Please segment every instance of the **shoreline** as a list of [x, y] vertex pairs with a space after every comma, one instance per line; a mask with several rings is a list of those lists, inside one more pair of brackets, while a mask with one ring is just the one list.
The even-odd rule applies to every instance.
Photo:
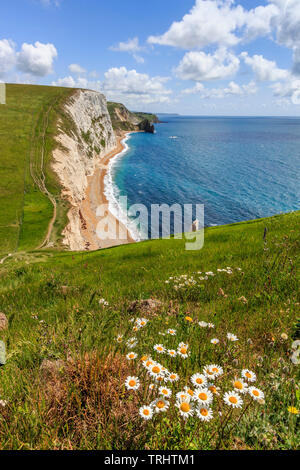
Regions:
[[[136, 242], [129, 230], [123, 222], [116, 217], [109, 208], [110, 202], [107, 195], [106, 179], [109, 173], [110, 167], [110, 162], [119, 155], [126, 151], [126, 137], [132, 132], [122, 132], [121, 136], [116, 136], [117, 142], [117, 146], [100, 160], [93, 174], [87, 178], [88, 184], [84, 198], [80, 205], [79, 211], [81, 222], [81, 232], [82, 236], [85, 241], [85, 248], [90, 251], [122, 245]], [[103, 223], [105, 218], [111, 227], [116, 227], [116, 232], [117, 236], [112, 235], [105, 239], [99, 239], [96, 233], [97, 225]], [[101, 205], [107, 205], [104, 216], [96, 216], [97, 207]], [[118, 238], [121, 232], [125, 237]]]

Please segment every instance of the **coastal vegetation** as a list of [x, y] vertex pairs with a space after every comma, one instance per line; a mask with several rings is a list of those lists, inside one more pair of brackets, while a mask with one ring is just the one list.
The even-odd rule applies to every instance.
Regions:
[[[297, 449], [300, 443], [299, 412], [299, 278], [297, 274], [299, 263], [299, 211], [286, 215], [206, 229], [204, 249], [196, 252], [185, 251], [184, 240], [156, 240], [87, 253], [58, 252], [51, 250], [27, 251], [9, 258], [1, 265], [0, 288], [0, 310], [7, 320], [2, 322], [0, 338], [6, 345], [6, 362], [0, 370], [0, 449]], [[147, 362], [151, 358], [157, 369], [151, 371]], [[200, 390], [199, 378], [204, 379], [205, 387]]]

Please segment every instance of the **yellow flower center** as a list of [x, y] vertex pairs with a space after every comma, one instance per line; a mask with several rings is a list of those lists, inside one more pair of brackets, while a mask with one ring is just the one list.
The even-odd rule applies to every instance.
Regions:
[[207, 416], [208, 414], [208, 410], [204, 408], [203, 407], [200, 411], [201, 415], [203, 416]]
[[200, 392], [198, 396], [199, 398], [199, 399], [204, 401], [208, 399], [206, 398], [208, 398], [206, 393], [202, 392], [201, 393]]
[[149, 358], [147, 356], [143, 356], [141, 359], [141, 362], [143, 362], [147, 360]]
[[152, 369], [152, 372], [156, 374], [160, 372], [160, 368], [156, 366], [155, 365]]
[[239, 381], [235, 381], [234, 383], [234, 387], [240, 390], [244, 389], [243, 388], [243, 384]]
[[168, 391], [165, 389], [163, 389], [162, 392], [164, 395], [168, 395]]
[[150, 413], [148, 409], [144, 409], [146, 410], [143, 410], [143, 414], [146, 416], [148, 416]]
[[162, 401], [158, 401], [156, 406], [160, 409], [164, 408], [165, 407], [165, 403]]
[[136, 381], [134, 380], [130, 380], [129, 382], [129, 386], [132, 387], [134, 387], [136, 385]]
[[233, 404], [237, 404], [238, 401], [236, 397], [232, 396], [229, 398], [229, 401]]
[[157, 381], [163, 381], [163, 377], [157, 377]]
[[197, 384], [202, 384], [203, 383], [203, 379], [201, 378], [197, 378], [196, 381]]
[[186, 354], [187, 352], [187, 348], [186, 347], [182, 347], [180, 350], [180, 351], [182, 354]]
[[245, 373], [245, 374], [247, 378], [251, 378], [252, 376], [252, 374], [248, 372]]
[[212, 393], [216, 393], [217, 391], [216, 387], [212, 385], [212, 386], [209, 387], [209, 389]]
[[140, 323], [143, 327], [145, 324], [145, 322], [143, 321]]
[[192, 322], [193, 322], [193, 319], [191, 317], [187, 316], [185, 319], [187, 320], [185, 321]]
[[189, 412], [191, 408], [189, 404], [189, 403], [184, 402], [184, 404], [183, 402], [180, 406], [181, 411], [185, 412], [185, 413]]
[[259, 392], [257, 390], [253, 390], [252, 393], [255, 397], [258, 397], [259, 396]]
[[214, 368], [211, 370], [216, 373], [220, 370], [219, 369], [215, 367], [216, 368]]
[[171, 380], [173, 380], [177, 377], [176, 376], [175, 374], [171, 374], [170, 377]]

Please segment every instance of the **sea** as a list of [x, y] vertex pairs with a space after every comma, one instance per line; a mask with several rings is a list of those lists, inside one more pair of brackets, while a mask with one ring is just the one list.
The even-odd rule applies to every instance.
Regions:
[[[151, 219], [149, 214], [148, 224], [138, 225], [136, 217], [126, 218], [126, 207], [142, 203], [150, 211], [152, 204], [185, 205], [204, 205], [204, 226], [214, 226], [255, 219], [298, 210], [300, 206], [300, 117], [218, 117], [166, 116], [159, 116], [162, 122], [155, 125], [155, 134], [132, 133], [126, 138], [124, 151], [109, 162], [110, 166], [106, 179], [106, 191], [111, 211], [123, 219], [136, 240], [148, 238], [151, 234]], [[170, 233], [174, 229], [171, 222]]]

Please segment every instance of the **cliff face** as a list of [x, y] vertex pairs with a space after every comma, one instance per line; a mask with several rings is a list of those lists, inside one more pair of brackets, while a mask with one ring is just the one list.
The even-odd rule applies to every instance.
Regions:
[[64, 238], [63, 243], [73, 250], [85, 249], [85, 243], [82, 237], [80, 229], [82, 222], [79, 206], [84, 198], [88, 182], [87, 177], [93, 174], [96, 166], [103, 156], [115, 148], [116, 140], [104, 95], [94, 91], [78, 90], [65, 107], [72, 124], [71, 129], [66, 130], [61, 128], [57, 137], [58, 147], [53, 154], [53, 168], [57, 175], [63, 188], [62, 194], [68, 199], [71, 205], [68, 215], [69, 223], [63, 232]]
[[147, 132], [154, 133], [154, 129], [153, 122], [159, 122], [157, 116], [149, 113], [130, 112], [124, 105], [120, 103], [108, 102], [108, 109], [111, 119], [114, 131], [118, 135], [124, 131], [142, 131]]

